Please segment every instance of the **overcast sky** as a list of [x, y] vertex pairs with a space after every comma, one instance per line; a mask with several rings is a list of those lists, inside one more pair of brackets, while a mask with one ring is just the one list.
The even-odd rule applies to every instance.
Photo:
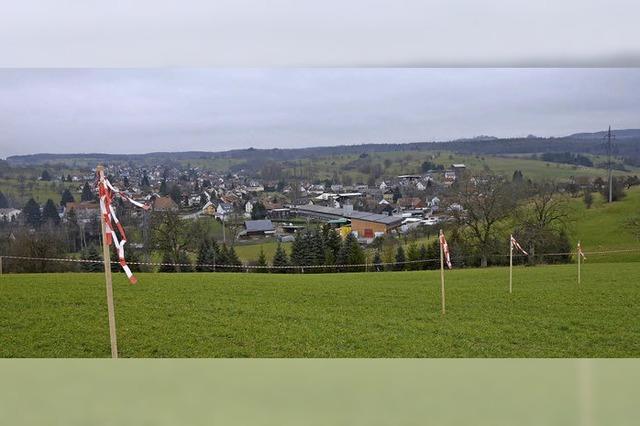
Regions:
[[195, 150], [217, 151], [235, 148], [301, 147], [323, 145], [446, 140], [483, 134], [501, 137], [534, 135], [559, 136], [576, 132], [604, 130], [610, 124], [615, 128], [640, 128], [640, 69], [467, 69], [373, 68], [239, 69], [220, 68], [216, 69], [0, 69], [0, 156], [45, 152], [56, 153], [85, 152], [128, 153]]

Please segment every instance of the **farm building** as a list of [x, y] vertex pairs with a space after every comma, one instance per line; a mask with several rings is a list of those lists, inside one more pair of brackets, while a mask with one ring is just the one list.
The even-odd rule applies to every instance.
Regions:
[[311, 205], [301, 205], [294, 207], [299, 215], [311, 217], [329, 221], [344, 218], [349, 219], [351, 223], [351, 228], [353, 232], [357, 233], [359, 237], [368, 238], [372, 238], [376, 235], [386, 234], [402, 225], [402, 217], [391, 216], [367, 212], [353, 210], [352, 208], [339, 208]]
[[249, 236], [266, 235], [275, 234], [275, 229], [271, 220], [250, 220], [244, 222], [245, 230], [243, 235]]

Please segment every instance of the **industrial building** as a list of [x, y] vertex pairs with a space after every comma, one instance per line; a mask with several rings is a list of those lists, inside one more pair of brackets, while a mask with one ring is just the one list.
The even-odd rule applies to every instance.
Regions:
[[351, 224], [351, 230], [362, 238], [372, 238], [380, 235], [384, 235], [401, 226], [403, 218], [399, 217], [360, 211], [353, 210], [352, 208], [337, 208], [313, 205], [300, 205], [295, 207], [297, 214], [301, 216], [305, 216], [329, 221], [336, 220], [343, 218], [349, 220]]

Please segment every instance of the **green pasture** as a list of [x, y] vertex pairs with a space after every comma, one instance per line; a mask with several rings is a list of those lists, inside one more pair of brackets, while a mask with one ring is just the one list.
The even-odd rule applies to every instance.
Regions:
[[[502, 268], [452, 270], [446, 272], [447, 315], [441, 316], [439, 271], [329, 274], [188, 273], [178, 274], [139, 274], [139, 284], [132, 286], [121, 273], [113, 276], [120, 355], [126, 357], [531, 357], [640, 357], [640, 324], [637, 320], [640, 301], [640, 263], [588, 263], [583, 266], [581, 286], [576, 283], [576, 264], [514, 268], [514, 294], [508, 294], [508, 269]], [[0, 357], [108, 357], [110, 353], [103, 274], [7, 274], [0, 276]]]
[[580, 240], [585, 251], [633, 250], [634, 251], [593, 256], [586, 261], [604, 262], [635, 261], [640, 253], [640, 241], [628, 228], [626, 223], [629, 218], [640, 214], [640, 187], [634, 187], [626, 192], [626, 197], [620, 201], [610, 204], [606, 202], [600, 194], [594, 194], [594, 205], [589, 209], [585, 208], [582, 198], [571, 200], [568, 226], [574, 245]]

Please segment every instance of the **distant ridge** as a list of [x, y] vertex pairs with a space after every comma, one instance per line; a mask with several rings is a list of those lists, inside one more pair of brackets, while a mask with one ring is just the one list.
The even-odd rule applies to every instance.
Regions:
[[[615, 135], [616, 139], [640, 138], [640, 129], [622, 129], [620, 130], [612, 130], [612, 133]], [[589, 133], [576, 133], [568, 136], [569, 138], [582, 139], [603, 139], [607, 135], [607, 131], [606, 130], [597, 132]]]
[[[562, 137], [539, 137], [532, 135], [515, 138], [501, 138], [483, 135], [470, 138], [447, 141], [431, 141], [396, 143], [376, 143], [310, 147], [306, 148], [280, 148], [260, 149], [252, 148], [217, 151], [154, 152], [142, 154], [106, 154], [102, 153], [54, 154], [45, 153], [8, 156], [7, 163], [14, 165], [22, 165], [51, 164], [65, 162], [82, 161], [96, 164], [100, 162], [155, 161], [195, 160], [219, 158], [240, 160], [253, 165], [259, 164], [269, 160], [278, 161], [290, 161], [313, 157], [325, 157], [351, 154], [440, 150], [457, 152], [464, 154], [482, 154], [493, 155], [550, 152], [568, 152], [599, 155], [605, 153], [603, 141], [606, 131], [589, 133], [578, 133]], [[615, 135], [617, 155], [632, 158], [634, 164], [640, 164], [640, 129], [613, 130]]]

